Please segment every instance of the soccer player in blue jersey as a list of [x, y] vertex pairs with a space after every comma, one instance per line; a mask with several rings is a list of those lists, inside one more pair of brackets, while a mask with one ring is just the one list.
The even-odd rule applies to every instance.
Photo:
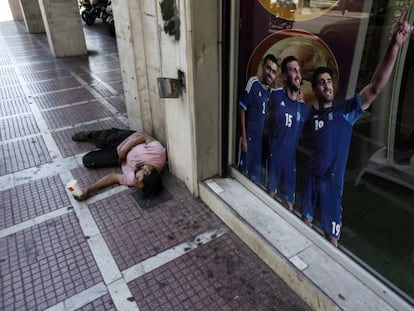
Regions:
[[309, 114], [310, 107], [302, 102], [301, 88], [302, 82], [302, 78], [298, 61], [294, 56], [288, 56], [282, 60], [281, 69], [281, 74], [285, 82], [285, 87], [272, 90], [270, 100], [270, 137], [268, 163], [268, 175], [267, 188], [272, 198], [276, 194], [282, 200], [285, 207], [292, 211], [295, 199], [296, 177], [296, 149], [305, 121]]
[[240, 141], [240, 156], [238, 165], [241, 172], [257, 184], [261, 183], [263, 136], [264, 129], [268, 111], [269, 98], [271, 87], [275, 80], [278, 67], [276, 57], [269, 53], [264, 59], [262, 69], [262, 74], [261, 78], [254, 76], [249, 79], [239, 101], [240, 113], [241, 136]]
[[312, 125], [311, 131], [312, 141], [312, 148], [305, 178], [304, 191], [302, 197], [302, 214], [305, 222], [311, 227], [316, 208], [320, 208], [320, 219], [321, 227], [327, 238], [337, 248], [341, 229], [341, 222], [342, 208], [341, 203], [346, 165], [348, 156], [353, 126], [364, 111], [368, 109], [373, 102], [384, 89], [392, 73], [397, 57], [399, 49], [410, 35], [413, 29], [406, 21], [408, 6], [403, 10], [394, 30], [393, 34], [382, 60], [377, 67], [369, 84], [353, 97], [339, 104], [333, 103], [334, 93], [332, 78], [332, 72], [329, 68], [323, 67], [317, 68], [314, 72], [312, 80], [312, 86], [318, 101], [318, 106], [312, 108], [310, 118]]

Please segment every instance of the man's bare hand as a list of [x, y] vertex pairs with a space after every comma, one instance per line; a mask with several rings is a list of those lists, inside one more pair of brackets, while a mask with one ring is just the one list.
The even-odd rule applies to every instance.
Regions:
[[304, 103], [304, 95], [302, 91], [300, 89], [297, 93], [296, 101], [297, 100], [299, 102]]
[[241, 148], [242, 146], [242, 150], [245, 154], [247, 151], [248, 147], [247, 143], [247, 139], [243, 138], [242, 137]]
[[91, 192], [87, 189], [85, 189], [80, 196], [78, 196], [74, 195], [75, 200], [80, 201], [85, 201], [88, 197], [89, 199], [90, 193]]
[[399, 18], [396, 24], [394, 32], [394, 37], [395, 43], [399, 46], [400, 46], [406, 41], [408, 37], [410, 37], [411, 33], [413, 30], [413, 25], [411, 25], [407, 22], [407, 18], [409, 7], [409, 5], [406, 5], [403, 9]]

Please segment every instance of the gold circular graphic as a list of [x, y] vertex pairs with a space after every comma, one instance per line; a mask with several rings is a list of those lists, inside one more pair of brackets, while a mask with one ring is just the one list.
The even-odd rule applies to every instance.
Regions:
[[[336, 92], [338, 86], [339, 76], [338, 64], [332, 52], [329, 48], [320, 38], [313, 34], [305, 31], [295, 29], [293, 30], [285, 30], [273, 33], [264, 39], [255, 49], [250, 57], [247, 68], [246, 77], [257, 75], [259, 78], [262, 74], [262, 65], [264, 57], [268, 54], [274, 54], [278, 60], [279, 66], [283, 58], [292, 55], [297, 58], [300, 66], [303, 80], [303, 84], [301, 88], [304, 95], [305, 102], [311, 104], [316, 104], [316, 99], [313, 94], [311, 83], [311, 77], [314, 70], [318, 67], [323, 66], [331, 68], [334, 74], [333, 78], [334, 88]], [[283, 86], [283, 81], [280, 77], [280, 66], [278, 69], [278, 77], [274, 86], [275, 87]]]
[[269, 12], [275, 16], [278, 17], [293, 21], [297, 21], [306, 20], [321, 16], [334, 7], [338, 4], [339, 0], [320, 0], [316, 1], [308, 0], [258, 0], [261, 5]]

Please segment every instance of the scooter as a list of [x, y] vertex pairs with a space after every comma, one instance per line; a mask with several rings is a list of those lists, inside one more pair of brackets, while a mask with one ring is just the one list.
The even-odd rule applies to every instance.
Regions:
[[102, 19], [104, 23], [106, 23], [109, 16], [108, 11], [107, 13], [107, 8], [110, 4], [110, 0], [83, 0], [80, 9], [80, 14], [85, 23], [89, 26], [93, 25], [97, 17]]

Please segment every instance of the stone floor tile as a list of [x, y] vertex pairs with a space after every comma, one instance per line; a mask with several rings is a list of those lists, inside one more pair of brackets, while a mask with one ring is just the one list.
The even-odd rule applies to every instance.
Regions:
[[24, 114], [26, 115], [10, 117], [5, 119], [0, 119], [0, 141], [10, 140], [11, 139], [39, 133], [40, 131], [35, 119], [32, 114]]
[[14, 68], [15, 67], [7, 66], [5, 67], [0, 67], [0, 77], [4, 77], [6, 80], [8, 76], [9, 77], [16, 78], [17, 76], [16, 72]]
[[270, 269], [232, 234], [230, 233], [220, 237], [215, 240], [192, 251], [175, 260], [128, 283], [140, 310], [241, 310], [310, 310], [308, 306], [295, 294], [291, 291], [283, 281], [274, 275]]
[[22, 97], [20, 98], [16, 98], [12, 99], [4, 100], [1, 101], [0, 110], [0, 117], [4, 117], [22, 114], [30, 112], [29, 102], [28, 102], [26, 98]]
[[27, 83], [34, 82], [45, 81], [43, 80], [60, 79], [70, 77], [70, 73], [66, 70], [62, 69], [52, 69], [50, 70], [43, 71], [37, 72], [33, 72], [22, 75], [22, 77]]
[[17, 141], [10, 142], [2, 144], [0, 150], [0, 176], [12, 173], [52, 161], [42, 136], [35, 136], [33, 137], [24, 139]]
[[112, 300], [109, 294], [107, 294], [80, 308], [75, 311], [98, 311], [96, 310], [103, 311], [115, 311], [117, 310], [114, 305]]
[[14, 51], [13, 50], [13, 55], [11, 57], [14, 59], [20, 57], [30, 56], [41, 55], [48, 55], [50, 60], [51, 55], [50, 51], [46, 50], [43, 46], [37, 44], [31, 48], [21, 49]]
[[67, 106], [57, 109], [42, 111], [42, 114], [49, 128], [52, 129], [68, 126], [84, 122], [96, 120], [107, 117], [112, 117], [113, 115], [95, 99], [86, 103], [71, 106]]
[[77, 76], [89, 85], [95, 85], [101, 83], [101, 81], [100, 79], [96, 77], [92, 74], [88, 72], [80, 74]]
[[111, 96], [104, 99], [111, 104], [113, 106], [121, 113], [127, 114], [125, 113], [127, 113], [125, 101], [123, 97], [119, 96]]
[[63, 77], [65, 78], [51, 80], [43, 81], [28, 83], [27, 86], [32, 93], [33, 94], [41, 94], [49, 92], [80, 87], [81, 85], [78, 80], [73, 77]]
[[65, 105], [78, 103], [93, 100], [94, 96], [88, 90], [83, 87], [75, 88], [68, 90], [62, 90], [50, 93], [38, 95], [34, 96], [34, 100], [38, 105], [40, 109], [44, 109], [57, 107]]
[[59, 70], [60, 68], [59, 64], [57, 61], [53, 60], [53, 61], [37, 63], [26, 64], [18, 65], [17, 67], [19, 71], [22, 75], [29, 74], [36, 72], [46, 71], [51, 70]]
[[0, 191], [0, 199], [2, 206], [0, 210], [0, 230], [7, 228], [11, 226], [33, 218], [50, 212], [57, 209], [71, 206], [63, 184], [59, 176], [52, 176], [17, 186], [8, 190]]
[[[40, 306], [49, 307], [74, 295], [103, 280], [90, 250], [74, 213], [72, 213], [48, 221], [12, 235], [0, 239], [0, 265], [2, 277], [1, 295], [5, 298], [0, 306], [1, 310], [28, 310], [31, 303], [36, 310]], [[86, 280], [92, 276], [92, 282]]]
[[107, 83], [115, 92], [115, 94], [122, 94], [123, 92], [123, 85], [122, 81], [110, 81], [112, 82], [107, 82]]
[[23, 97], [26, 95], [25, 94], [22, 87], [19, 85], [11, 85], [13, 86], [8, 86], [0, 87], [0, 100], [4, 100], [18, 98]]
[[94, 75], [104, 82], [117, 82], [122, 81], [122, 79], [121, 70], [119, 69], [115, 70], [113, 70], [95, 73]]
[[91, 87], [98, 95], [106, 98], [111, 96], [118, 95], [119, 93], [119, 88], [115, 89], [111, 88], [112, 89], [108, 89], [105, 85], [99, 84], [94, 84], [96, 85], [92, 85]]
[[[1, 76], [0, 74], [0, 84], [2, 87], [6, 87], [18, 85], [19, 83], [18, 77], [13, 75], [9, 76]], [[9, 60], [7, 63], [3, 61], [1, 63], [0, 61], [0, 66], [4, 66], [10, 64]]]
[[177, 201], [173, 198], [151, 209], [142, 211], [138, 207], [127, 190], [90, 205], [90, 209], [117, 263], [121, 270], [125, 269], [180, 243], [191, 239], [212, 227], [217, 227], [221, 224], [216, 217], [211, 214], [204, 205], [198, 204], [187, 194], [186, 200]]
[[90, 69], [91, 72], [95, 73], [102, 72], [110, 70], [120, 70], [120, 65], [119, 60], [115, 60], [112, 56], [108, 56], [107, 60], [108, 60], [103, 67], [99, 58], [96, 62], [92, 62], [89, 69]]
[[26, 64], [34, 62], [42, 62], [46, 61], [50, 59], [51, 55], [50, 53], [44, 53], [46, 54], [36, 55], [30, 55], [14, 56], [13, 58], [16, 63], [21, 64]]

